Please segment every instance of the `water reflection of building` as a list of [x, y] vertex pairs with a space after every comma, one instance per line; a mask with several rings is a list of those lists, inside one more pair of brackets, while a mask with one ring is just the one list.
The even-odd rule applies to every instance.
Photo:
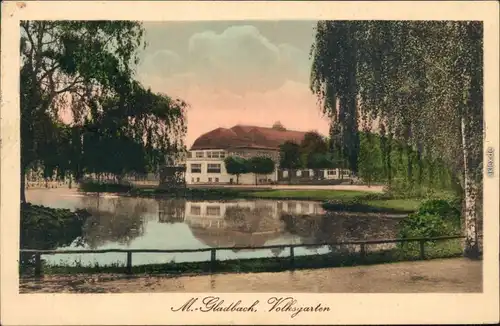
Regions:
[[281, 214], [288, 211], [303, 214], [317, 214], [322, 211], [320, 203], [314, 202], [262, 201], [233, 201], [224, 203], [218, 202], [186, 202], [185, 221], [189, 226], [194, 236], [207, 245], [212, 247], [229, 246], [247, 246], [251, 247], [262, 246], [281, 236], [285, 230], [285, 225], [280, 218]]
[[270, 210], [275, 218], [279, 219], [282, 213], [287, 213], [301, 215], [310, 215], [323, 214], [324, 212], [321, 203], [310, 201], [236, 201], [232, 202], [227, 202], [223, 203], [219, 202], [186, 202], [185, 215], [186, 220], [190, 225], [210, 226], [218, 220], [219, 220], [218, 227], [224, 227], [223, 220], [226, 215], [231, 208], [236, 207], [252, 209], [266, 208]]

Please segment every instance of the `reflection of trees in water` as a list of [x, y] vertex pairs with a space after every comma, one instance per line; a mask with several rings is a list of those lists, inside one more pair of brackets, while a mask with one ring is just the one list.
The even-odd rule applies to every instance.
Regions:
[[83, 228], [83, 242], [91, 248], [95, 248], [108, 242], [116, 242], [120, 244], [129, 244], [134, 239], [142, 235], [144, 231], [144, 215], [151, 210], [151, 201], [134, 198], [84, 198], [82, 201], [86, 208], [92, 215], [86, 222]]
[[159, 201], [159, 209], [158, 216], [159, 222], [164, 223], [174, 223], [183, 222], [185, 218], [185, 214], [186, 200], [182, 199], [165, 199]]
[[398, 219], [389, 218], [381, 216], [368, 216], [361, 213], [358, 215], [347, 215], [340, 213], [329, 213], [324, 215], [312, 216], [308, 215], [302, 216], [296, 216], [288, 214], [282, 214], [281, 217], [285, 224], [285, 230], [292, 234], [300, 236], [303, 243], [308, 244], [327, 242], [339, 242], [361, 240], [387, 238], [392, 238], [396, 236]]
[[243, 232], [253, 233], [257, 232], [274, 231], [279, 230], [280, 226], [279, 220], [274, 217], [272, 207], [268, 206], [259, 206], [254, 208], [238, 206], [231, 206], [226, 208], [224, 219], [226, 222], [226, 229], [228, 229]]

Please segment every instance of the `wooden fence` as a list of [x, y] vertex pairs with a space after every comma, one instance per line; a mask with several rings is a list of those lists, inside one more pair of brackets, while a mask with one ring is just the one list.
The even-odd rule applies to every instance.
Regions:
[[256, 250], [273, 249], [277, 248], [282, 249], [289, 248], [289, 253], [290, 265], [293, 269], [295, 257], [294, 249], [299, 247], [326, 246], [359, 245], [361, 258], [366, 257], [366, 246], [376, 244], [402, 243], [419, 242], [420, 259], [425, 259], [425, 243], [431, 241], [439, 241], [465, 238], [461, 235], [450, 236], [427, 238], [386, 239], [372, 240], [366, 240], [343, 242], [327, 242], [311, 244], [295, 244], [273, 245], [254, 247], [222, 247], [212, 248], [190, 249], [116, 249], [88, 250], [49, 250], [27, 249], [21, 249], [20, 252], [27, 254], [34, 254], [35, 258], [35, 276], [40, 276], [42, 273], [42, 264], [41, 255], [54, 254], [84, 254], [107, 253], [127, 253], [126, 274], [132, 274], [132, 253], [183, 253], [206, 252], [210, 252], [210, 271], [215, 273], [217, 260], [217, 251], [230, 250]]

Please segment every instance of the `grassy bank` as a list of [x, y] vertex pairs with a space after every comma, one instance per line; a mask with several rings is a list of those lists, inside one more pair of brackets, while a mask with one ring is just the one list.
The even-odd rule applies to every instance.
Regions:
[[321, 201], [325, 202], [323, 206], [326, 210], [332, 210], [356, 212], [399, 213], [406, 213], [413, 212], [423, 200], [418, 198], [392, 198], [392, 196], [385, 194], [374, 194], [370, 192], [347, 190], [324, 190], [320, 189], [300, 190], [295, 190], [243, 188], [188, 188], [166, 189], [155, 187], [136, 187], [129, 185], [87, 183], [80, 186], [80, 191], [87, 192], [104, 192], [119, 193], [128, 196], [141, 197], [164, 198], [183, 198], [193, 200], [219, 200], [242, 199], [299, 200]]
[[[374, 252], [370, 252], [368, 247], [366, 256], [361, 256], [360, 252], [334, 252], [326, 254], [303, 256], [295, 256], [293, 267], [289, 257], [279, 257], [233, 260], [218, 261], [215, 267], [215, 273], [238, 273], [261, 272], [278, 272], [293, 269], [306, 269], [336, 267], [342, 267], [421, 260], [419, 250], [414, 246], [402, 247]], [[211, 272], [211, 262], [196, 262], [178, 263], [172, 262], [164, 264], [155, 264], [136, 266], [132, 266], [132, 273], [136, 275], [145, 274], [197, 275]], [[105, 273], [120, 274], [125, 272], [125, 266], [116, 264], [107, 266], [94, 265], [90, 266], [50, 266], [44, 264], [43, 273], [48, 275], [63, 274], [86, 274]], [[449, 258], [462, 256], [462, 249], [459, 238], [426, 245], [426, 259]], [[29, 277], [33, 275], [33, 267], [23, 267], [20, 271], [22, 277]]]

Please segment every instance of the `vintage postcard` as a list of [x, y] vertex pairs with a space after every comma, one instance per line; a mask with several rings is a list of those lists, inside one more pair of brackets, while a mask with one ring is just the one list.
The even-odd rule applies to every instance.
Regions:
[[3, 325], [138, 324], [358, 324], [493, 323], [499, 320], [498, 166], [499, 88], [499, 5], [495, 2], [385, 2], [217, 1], [153, 2], [7, 1], [2, 4], [1, 95], [1, 321]]

